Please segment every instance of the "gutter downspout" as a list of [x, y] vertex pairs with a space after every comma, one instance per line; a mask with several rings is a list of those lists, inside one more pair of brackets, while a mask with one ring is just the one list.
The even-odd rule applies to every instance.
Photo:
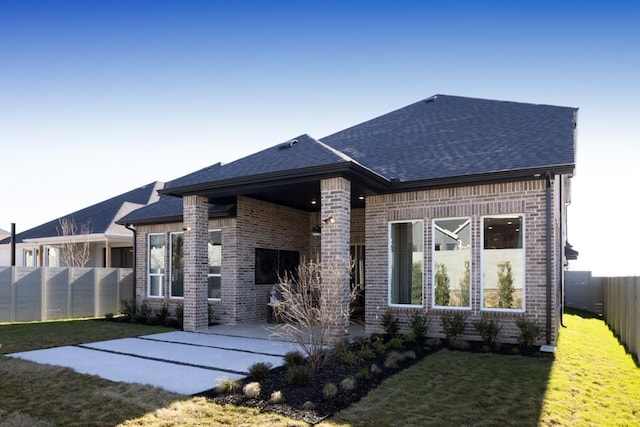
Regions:
[[561, 296], [560, 324], [564, 329], [566, 326], [563, 322], [565, 307], [565, 256], [564, 248], [566, 245], [566, 239], [564, 236], [565, 230], [563, 226], [565, 222], [566, 214], [566, 206], [563, 201], [563, 184], [565, 182], [561, 174], [559, 184], [559, 209], [560, 221], [559, 225], [560, 229], [559, 234], [560, 232], [559, 247], [558, 246], [559, 263], [558, 261], [561, 284]]
[[137, 273], [136, 275], [137, 269], [137, 233], [135, 229], [131, 224], [124, 224], [124, 227], [133, 232], [133, 291], [134, 289], [133, 296], [133, 306], [135, 312], [137, 305], [136, 297], [137, 293]]
[[552, 284], [552, 245], [552, 221], [551, 216], [552, 212], [551, 199], [551, 185], [552, 177], [550, 172], [546, 172], [546, 177], [546, 344], [551, 345], [551, 329], [552, 325], [551, 316], [552, 306], [551, 302], [552, 290], [551, 288]]

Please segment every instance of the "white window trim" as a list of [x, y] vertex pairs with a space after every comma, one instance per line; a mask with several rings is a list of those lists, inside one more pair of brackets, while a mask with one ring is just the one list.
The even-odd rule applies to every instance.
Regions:
[[[480, 252], [480, 311], [485, 312], [514, 313], [526, 313], [526, 302], [527, 288], [526, 284], [527, 272], [526, 254], [527, 256], [526, 241], [526, 217], [524, 213], [514, 213], [512, 214], [507, 214], [485, 215], [481, 216], [480, 221], [480, 244], [479, 242]], [[484, 224], [485, 218], [518, 218], [519, 216], [521, 219], [522, 246], [523, 252], [523, 275], [522, 302], [522, 308], [490, 308], [484, 307]]]
[[[166, 258], [166, 252], [167, 240], [166, 233], [148, 233], [147, 238], [147, 262], [145, 268], [146, 268], [147, 282], [147, 297], [150, 298], [160, 299], [164, 298], [164, 281], [166, 273]], [[159, 236], [157, 235], [163, 236], [165, 240], [165, 245], [163, 251], [163, 268], [165, 271], [165, 273], [161, 274], [154, 274], [150, 272], [150, 268], [151, 246], [150, 241], [152, 236]], [[151, 277], [161, 277], [160, 284], [160, 295], [151, 295]]]
[[[475, 243], [473, 237], [473, 224], [472, 217], [449, 217], [433, 218], [431, 221], [431, 268], [431, 275], [430, 279], [431, 291], [431, 308], [441, 310], [450, 310], [471, 311], [473, 303], [473, 272], [475, 267], [473, 261], [473, 252]], [[435, 251], [436, 220], [465, 220], [469, 222], [470, 232], [469, 266], [470, 273], [469, 294], [469, 306], [441, 306], [435, 304], [435, 291], [436, 287], [435, 278], [436, 270]]]
[[[207, 239], [210, 232], [214, 232], [219, 231], [221, 234], [221, 238], [222, 236], [222, 229], [220, 228], [218, 229], [214, 229], [208, 230], [207, 237]], [[212, 277], [218, 277], [222, 278], [222, 270], [220, 274], [207, 274], [207, 278]], [[223, 299], [221, 298], [207, 298], [208, 301], [220, 301]], [[223, 248], [222, 241], [220, 245], [221, 249], [221, 271], [222, 269], [222, 254]], [[222, 296], [222, 280], [220, 280], [220, 287], [221, 285], [220, 293]], [[208, 260], [207, 262], [207, 270], [208, 268]], [[208, 293], [208, 288], [207, 290], [207, 295]]]
[[183, 278], [183, 296], [176, 296], [172, 294], [173, 264], [172, 259], [173, 261], [173, 235], [183, 235], [183, 269], [184, 267], [184, 232], [180, 231], [181, 232], [169, 232], [169, 258], [168, 263], [169, 269], [168, 267], [169, 274], [168, 278], [169, 278], [169, 299], [184, 300], [184, 275]]
[[[387, 245], [387, 256], [388, 260], [387, 271], [387, 303], [388, 307], [401, 308], [424, 308], [425, 286], [425, 255], [426, 257], [425, 248], [425, 219], [408, 219], [406, 220], [400, 220], [388, 221]], [[391, 232], [392, 224], [401, 223], [414, 223], [418, 222], [422, 223], [422, 251], [423, 255], [422, 260], [423, 269], [422, 274], [422, 304], [404, 304], [392, 303], [391, 299], [392, 265], [392, 245]]]

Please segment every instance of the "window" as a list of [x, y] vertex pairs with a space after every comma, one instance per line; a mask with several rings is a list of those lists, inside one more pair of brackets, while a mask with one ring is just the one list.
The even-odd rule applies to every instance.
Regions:
[[222, 258], [221, 235], [221, 230], [217, 230], [213, 231], [209, 231], [208, 240], [208, 299], [221, 299], [221, 268]]
[[525, 290], [525, 262], [524, 239], [524, 218], [521, 214], [510, 216], [500, 216], [484, 217], [482, 221], [483, 246], [482, 255], [482, 308], [491, 309], [522, 310], [524, 306]]
[[182, 232], [177, 233], [171, 233], [170, 250], [171, 255], [170, 276], [170, 284], [171, 282], [170, 293], [171, 297], [184, 297], [184, 291], [183, 281], [184, 277], [184, 262], [183, 249], [184, 237]]
[[148, 290], [149, 296], [159, 297], [163, 296], [164, 266], [165, 262], [165, 236], [162, 234], [149, 234], [148, 239]]
[[423, 260], [424, 256], [423, 241], [423, 220], [389, 223], [389, 303], [393, 305], [422, 305], [423, 277]]
[[54, 247], [46, 247], [45, 250], [45, 256], [44, 263], [45, 261], [45, 266], [52, 267], [57, 267], [58, 265], [58, 258], [57, 253], [58, 255], [57, 249]]
[[471, 308], [470, 298], [471, 244], [471, 218], [448, 218], [446, 219], [434, 219], [433, 224], [433, 262], [432, 293], [433, 307], [450, 307]]
[[37, 266], [38, 258], [38, 249], [25, 249], [23, 253], [24, 259], [24, 266], [30, 267], [34, 267]]

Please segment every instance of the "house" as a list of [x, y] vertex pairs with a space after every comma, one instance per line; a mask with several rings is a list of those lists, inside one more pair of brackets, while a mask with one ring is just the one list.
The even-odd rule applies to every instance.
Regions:
[[[216, 164], [169, 182], [161, 191], [161, 200], [123, 217], [119, 222], [136, 229], [136, 299], [157, 308], [163, 304], [184, 306], [184, 329], [194, 331], [206, 328], [209, 308], [219, 323], [266, 322], [271, 289], [279, 272], [305, 259], [321, 258], [323, 262], [353, 259], [355, 267], [350, 279], [366, 283], [363, 302], [365, 329], [367, 333], [382, 332], [381, 318], [390, 309], [405, 328], [414, 312], [428, 316], [430, 334], [440, 334], [440, 316], [462, 311], [470, 322], [487, 315], [501, 322], [500, 341], [515, 342], [518, 335], [515, 320], [526, 317], [546, 330], [540, 342], [555, 346], [561, 314], [566, 237], [566, 207], [570, 199], [570, 182], [575, 166], [575, 135], [577, 108], [573, 108], [441, 95], [436, 95], [320, 139], [305, 134], [228, 164]], [[350, 282], [346, 279], [332, 309], [347, 310]], [[334, 325], [334, 339], [343, 337], [349, 324]], [[465, 335], [476, 334], [469, 326]]]
[[[118, 219], [136, 209], [159, 200], [158, 191], [164, 184], [160, 182], [153, 182], [125, 193], [19, 233], [16, 236], [16, 248], [15, 261], [17, 266], [69, 266], [65, 261], [64, 246], [70, 244], [86, 244], [88, 251], [85, 267], [108, 267], [133, 268], [133, 233], [122, 225], [115, 223]], [[0, 239], [0, 265], [9, 265], [11, 257], [11, 238]]]

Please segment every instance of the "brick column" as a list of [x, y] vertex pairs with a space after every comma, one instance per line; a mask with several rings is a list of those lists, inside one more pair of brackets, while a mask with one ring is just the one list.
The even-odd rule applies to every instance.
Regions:
[[[321, 260], [323, 265], [322, 276], [322, 288], [325, 314], [331, 321], [330, 342], [334, 344], [348, 338], [349, 320], [349, 293], [350, 227], [350, 216], [351, 182], [343, 178], [331, 178], [321, 180], [321, 220], [325, 221], [332, 216], [335, 221], [323, 223], [321, 237]], [[340, 283], [335, 283], [337, 279]], [[340, 271], [336, 272], [337, 267]]]
[[208, 254], [207, 250], [208, 234], [208, 199], [200, 196], [184, 196], [183, 202], [184, 244], [183, 248], [184, 254], [184, 315], [183, 330], [190, 331], [206, 330], [208, 326], [208, 304], [207, 300], [208, 286]]

